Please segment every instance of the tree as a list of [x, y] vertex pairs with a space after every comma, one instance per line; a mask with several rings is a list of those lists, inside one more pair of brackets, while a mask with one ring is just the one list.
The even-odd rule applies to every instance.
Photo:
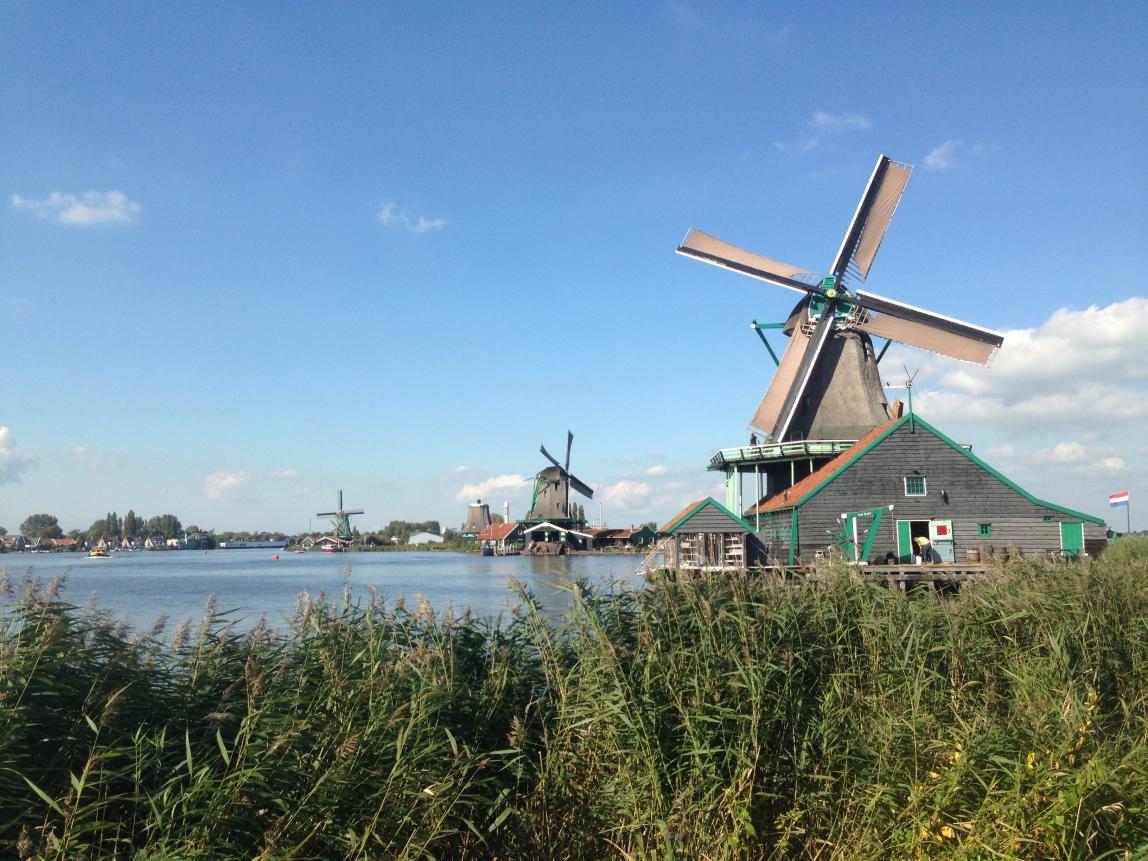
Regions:
[[63, 532], [56, 517], [48, 514], [33, 514], [24, 520], [20, 528], [21, 534], [26, 538], [33, 541], [37, 540], [63, 537]]
[[492, 524], [501, 524], [505, 522], [504, 517], [500, 514], [495, 513], [491, 515]]
[[134, 510], [130, 510], [124, 515], [122, 523], [122, 529], [123, 537], [128, 538], [133, 538], [137, 535], [139, 528], [138, 520]]
[[90, 540], [98, 542], [99, 540], [107, 538], [107, 523], [106, 519], [102, 518], [93, 522], [87, 531]]
[[0, 536], [6, 536], [8, 533], [6, 528], [2, 527], [0, 527]]

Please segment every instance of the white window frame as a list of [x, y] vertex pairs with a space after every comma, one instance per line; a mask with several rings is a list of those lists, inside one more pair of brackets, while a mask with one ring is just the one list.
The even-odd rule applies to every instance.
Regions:
[[[922, 497], [927, 496], [927, 479], [923, 476], [904, 476], [904, 493], [906, 497]], [[908, 484], [910, 479], [916, 480], [920, 480], [922, 489], [920, 493], [910, 492]]]

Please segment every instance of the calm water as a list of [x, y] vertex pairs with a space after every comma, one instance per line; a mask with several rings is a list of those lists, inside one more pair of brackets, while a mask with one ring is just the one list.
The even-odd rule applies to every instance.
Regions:
[[568, 599], [561, 582], [572, 576], [584, 576], [592, 582], [616, 581], [630, 586], [642, 583], [634, 573], [641, 561], [641, 556], [490, 557], [444, 552], [311, 553], [299, 554], [269, 549], [116, 553], [106, 560], [87, 559], [83, 554], [11, 554], [0, 557], [0, 565], [14, 583], [29, 575], [47, 581], [59, 574], [65, 575], [62, 599], [82, 607], [93, 595], [95, 604], [136, 627], [147, 628], [165, 614], [174, 623], [186, 618], [201, 619], [208, 596], [217, 594], [219, 610], [231, 610], [243, 628], [254, 624], [262, 614], [273, 627], [292, 614], [298, 594], [326, 592], [331, 599], [340, 599], [345, 583], [364, 604], [372, 586], [390, 603], [400, 594], [412, 602], [417, 594], [425, 597], [438, 611], [470, 609], [477, 614], [497, 614], [515, 603], [508, 585], [512, 577], [531, 590], [548, 610], [560, 610]]

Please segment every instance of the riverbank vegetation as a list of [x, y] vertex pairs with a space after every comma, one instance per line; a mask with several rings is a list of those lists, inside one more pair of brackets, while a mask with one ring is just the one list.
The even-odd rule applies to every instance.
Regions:
[[501, 620], [436, 617], [427, 605], [301, 598], [289, 627], [239, 633], [211, 609], [199, 625], [134, 634], [100, 613], [59, 602], [49, 586], [26, 585], [0, 627], [0, 841], [24, 858], [721, 858], [1132, 858], [1148, 850], [1148, 539], [1123, 539], [1097, 561], [1055, 565], [1016, 559], [952, 599], [906, 595], [862, 583], [843, 569], [829, 583], [793, 585], [744, 576], [659, 584], [641, 593], [573, 587], [571, 606], [559, 620], [550, 618], [525, 595], [522, 611]]

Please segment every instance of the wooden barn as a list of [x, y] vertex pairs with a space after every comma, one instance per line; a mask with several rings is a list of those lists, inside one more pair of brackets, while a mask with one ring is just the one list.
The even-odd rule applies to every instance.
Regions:
[[665, 568], [671, 571], [696, 570], [737, 570], [762, 565], [766, 562], [764, 549], [747, 522], [710, 497], [690, 504], [659, 531], [666, 536], [662, 545]]
[[853, 445], [789, 487], [760, 501], [746, 512], [747, 520], [760, 524], [758, 534], [775, 564], [810, 563], [833, 543], [843, 514], [865, 512], [892, 505], [879, 521], [867, 562], [912, 563], [918, 538], [928, 538], [943, 562], [966, 562], [987, 548], [1014, 549], [1029, 555], [1074, 557], [1083, 552], [1097, 552], [1106, 542], [1105, 520], [1038, 499], [917, 415], [910, 414], [873, 429]]

